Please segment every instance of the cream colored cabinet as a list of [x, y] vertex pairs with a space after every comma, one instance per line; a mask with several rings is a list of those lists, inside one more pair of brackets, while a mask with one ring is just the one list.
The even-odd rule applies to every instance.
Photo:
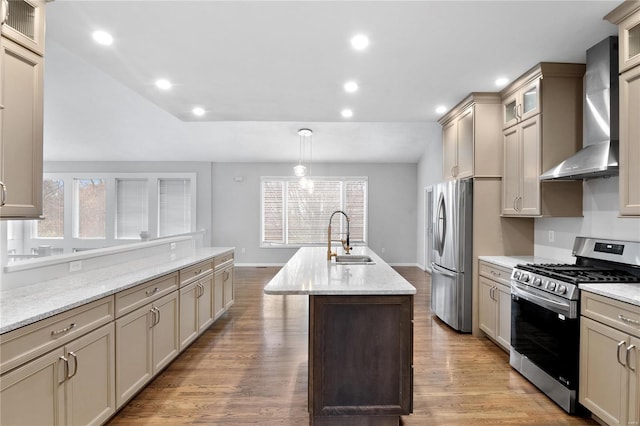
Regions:
[[640, 308], [626, 303], [583, 291], [581, 306], [581, 333], [579, 398], [581, 403], [595, 415], [609, 425], [638, 425], [640, 420]]
[[234, 303], [235, 299], [234, 276], [234, 270], [233, 266], [228, 266], [223, 272], [223, 278], [224, 304], [225, 310], [228, 310]]
[[508, 352], [510, 349], [511, 307], [511, 300], [509, 280], [510, 275], [510, 271], [506, 268], [486, 262], [480, 261], [479, 266], [480, 270], [479, 285], [479, 300], [478, 304], [479, 316], [479, 328], [490, 338]]
[[177, 290], [117, 319], [115, 324], [116, 328], [116, 363], [117, 367], [116, 382], [116, 401], [118, 408], [144, 387], [151, 378], [177, 356], [179, 349], [179, 301], [179, 295]]
[[180, 346], [181, 350], [187, 346], [200, 334], [208, 327], [212, 324], [214, 318], [213, 305], [214, 307], [213, 275], [210, 273], [180, 289]]
[[500, 120], [500, 99], [497, 93], [472, 93], [438, 121], [443, 127], [443, 174], [445, 180], [457, 179], [475, 176], [480, 177], [495, 177], [501, 175], [501, 168], [500, 155], [502, 148], [499, 142]]
[[78, 425], [101, 425], [115, 412], [115, 351], [113, 322], [100, 328], [1, 376], [0, 383], [0, 398], [2, 402], [0, 413], [0, 423], [9, 425], [63, 424]]
[[225, 280], [224, 278], [226, 274], [224, 270], [219, 270], [214, 273], [214, 293], [213, 297], [214, 307], [214, 319], [218, 318], [224, 313], [225, 309], [224, 289], [225, 285]]
[[503, 172], [502, 215], [530, 217], [551, 216], [582, 216], [582, 181], [539, 181], [539, 176], [545, 171], [555, 166], [580, 149], [582, 145], [582, 79], [585, 68], [582, 64], [541, 63], [526, 73], [501, 92], [503, 103]]
[[234, 257], [233, 253], [228, 253], [214, 258], [214, 316], [215, 320], [234, 304], [235, 294], [233, 275], [233, 265]]
[[24, 47], [3, 36], [0, 40], [0, 108], [0, 218], [39, 218], [42, 214], [42, 172], [43, 148], [43, 58]]
[[619, 38], [619, 69], [621, 73], [619, 79], [620, 101], [619, 109], [620, 125], [620, 141], [619, 182], [620, 204], [619, 208], [621, 216], [640, 216], [640, 151], [640, 123], [637, 118], [640, 110], [640, 1], [625, 1], [604, 18], [618, 26]]
[[2, 22], [1, 33], [3, 37], [9, 38], [32, 51], [44, 56], [45, 29], [45, 2], [33, 0], [2, 0], [2, 4], [0, 8], [0, 22]]

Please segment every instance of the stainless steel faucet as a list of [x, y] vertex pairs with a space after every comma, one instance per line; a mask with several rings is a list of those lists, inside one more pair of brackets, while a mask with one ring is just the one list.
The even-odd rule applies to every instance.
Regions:
[[[349, 224], [350, 220], [348, 216], [344, 211], [340, 210], [335, 210], [331, 215], [329, 220], [328, 231], [328, 241], [327, 260], [331, 261], [332, 257], [337, 256], [337, 253], [331, 251], [331, 241], [337, 241], [341, 242], [346, 254], [350, 254], [351, 247], [350, 246], [350, 235]], [[347, 223], [346, 239], [332, 240], [331, 224], [333, 217], [336, 213], [340, 213], [345, 216]]]

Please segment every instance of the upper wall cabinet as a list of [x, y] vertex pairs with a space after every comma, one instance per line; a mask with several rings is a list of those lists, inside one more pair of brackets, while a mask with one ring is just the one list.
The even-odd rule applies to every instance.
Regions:
[[45, 9], [44, 2], [31, 0], [0, 0], [1, 8], [0, 22], [3, 23], [1, 32], [3, 36], [9, 38], [42, 56], [44, 55], [45, 28]]
[[445, 180], [449, 180], [470, 177], [492, 177], [501, 176], [502, 170], [501, 158], [502, 151], [500, 131], [501, 103], [499, 95], [495, 93], [472, 93], [438, 121], [443, 127], [443, 176]]
[[626, 1], [604, 18], [618, 25], [619, 31], [619, 65], [620, 70], [619, 83], [620, 97], [619, 114], [620, 120], [619, 129], [620, 145], [619, 184], [620, 204], [619, 208], [621, 216], [640, 216], [640, 161], [640, 121], [637, 119], [640, 113], [640, 1]]
[[0, 40], [0, 121], [0, 218], [32, 219], [41, 217], [42, 213], [43, 114], [43, 74], [44, 8], [43, 3], [31, 1], [8, 1], [0, 0], [2, 6], [0, 21], [3, 21]]
[[543, 216], [582, 216], [582, 181], [539, 181], [540, 174], [564, 160], [582, 147], [582, 107], [584, 64], [540, 63], [500, 92], [502, 100], [503, 155], [503, 170], [502, 215], [507, 216], [538, 217]]

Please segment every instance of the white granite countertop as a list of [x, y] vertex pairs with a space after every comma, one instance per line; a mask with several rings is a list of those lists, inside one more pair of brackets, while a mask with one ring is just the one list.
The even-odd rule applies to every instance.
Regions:
[[579, 284], [579, 289], [585, 291], [595, 293], [607, 297], [638, 306], [640, 306], [640, 283], [635, 284], [619, 284], [607, 283], [605, 284]]
[[[387, 295], [416, 294], [416, 289], [398, 273], [371, 250], [366, 247], [355, 247], [351, 253], [355, 255], [369, 255], [376, 263], [372, 265], [344, 265], [326, 261], [327, 247], [304, 247], [299, 250], [265, 287], [264, 293], [279, 295], [287, 294], [308, 295]], [[337, 251], [342, 255], [342, 248]]]
[[196, 249], [190, 254], [174, 260], [169, 260], [169, 254], [152, 258], [146, 258], [117, 265], [24, 286], [8, 290], [0, 291], [0, 334], [19, 328], [93, 301], [116, 293], [199, 262], [235, 250], [231, 247], [205, 247]]
[[547, 258], [536, 256], [478, 256], [478, 259], [488, 262], [496, 264], [503, 267], [513, 269], [517, 264], [536, 263], [567, 263]]

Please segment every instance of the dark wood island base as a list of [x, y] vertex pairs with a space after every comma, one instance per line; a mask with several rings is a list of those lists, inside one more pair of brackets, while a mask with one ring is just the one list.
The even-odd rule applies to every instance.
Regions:
[[309, 409], [311, 425], [334, 425], [366, 426], [400, 425], [400, 416], [412, 413], [413, 396], [413, 295], [310, 295], [309, 314]]

